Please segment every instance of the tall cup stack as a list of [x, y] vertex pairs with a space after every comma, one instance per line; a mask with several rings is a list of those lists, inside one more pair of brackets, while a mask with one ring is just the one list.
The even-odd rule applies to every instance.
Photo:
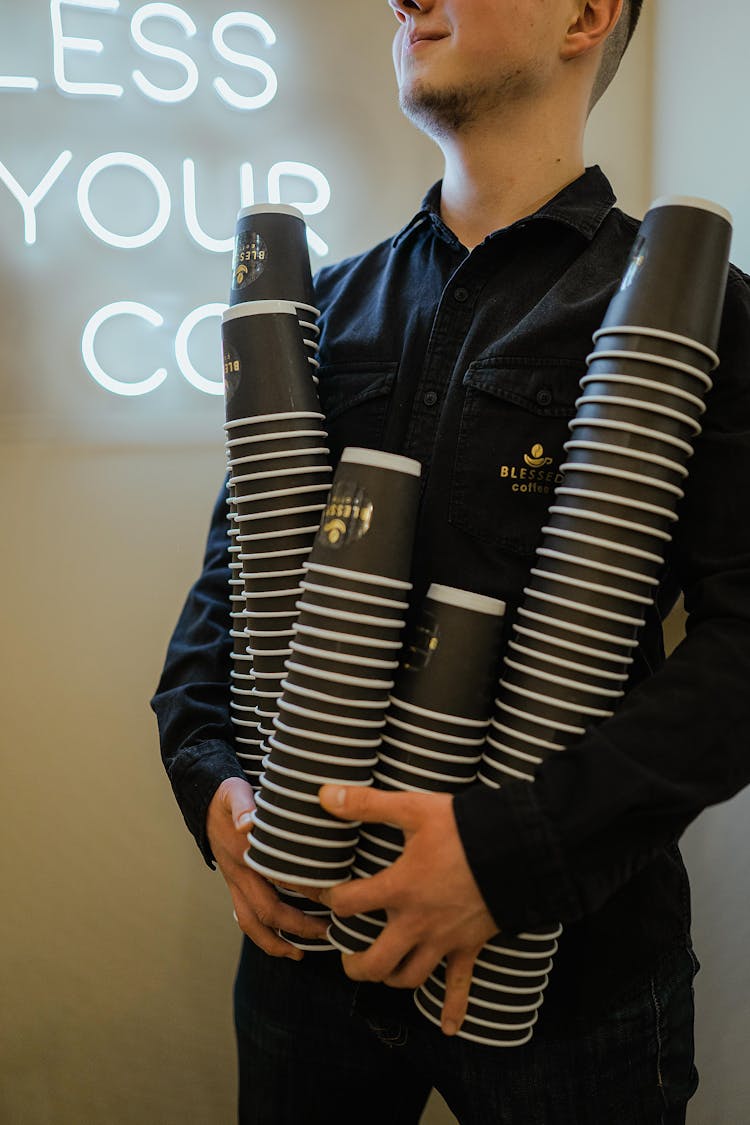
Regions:
[[[716, 352], [728, 270], [732, 218], [720, 207], [702, 200], [672, 196], [654, 203], [644, 220], [621, 285], [595, 338], [566, 449], [570, 456], [555, 496], [505, 660], [478, 780], [497, 789], [512, 779], [533, 782], [536, 767], [580, 740], [589, 728], [612, 715], [623, 693], [639, 632], [653, 597], [676, 520], [694, 441], [700, 436], [705, 394], [712, 386], [708, 372], [719, 364]], [[550, 926], [529, 934], [500, 936], [485, 947], [477, 963], [487, 966], [481, 989], [472, 984], [470, 1008], [509, 972], [526, 975], [529, 987], [548, 973], [560, 927]], [[495, 1016], [489, 1015], [482, 1036], [466, 1024], [458, 1034], [497, 1046]], [[426, 985], [416, 995], [422, 1007], [430, 990]]]
[[251, 783], [257, 784], [270, 735], [296, 618], [303, 564], [310, 552], [331, 481], [325, 424], [317, 394], [317, 328], [305, 222], [300, 212], [284, 205], [261, 205], [241, 210], [237, 221], [230, 306], [222, 320], [230, 529], [230, 595], [233, 650], [231, 705], [238, 756]]
[[[407, 638], [394, 688], [389, 700], [378, 758], [373, 774], [377, 787], [393, 791], [456, 793], [475, 780], [492, 708], [496, 668], [500, 657], [504, 602], [467, 591], [433, 583]], [[400, 829], [384, 824], [370, 824], [361, 828], [352, 873], [366, 879], [393, 863], [402, 852], [404, 841]], [[383, 912], [340, 918], [333, 914], [328, 933], [331, 942], [344, 953], [362, 952], [376, 939], [386, 922]]]
[[401, 650], [420, 486], [420, 464], [412, 459], [372, 450], [345, 448], [305, 571], [283, 689], [259, 791], [245, 863], [271, 880], [302, 886], [329, 887], [349, 879], [359, 825], [330, 816], [319, 804], [318, 787], [329, 782], [366, 786], [371, 784], [390, 691]]

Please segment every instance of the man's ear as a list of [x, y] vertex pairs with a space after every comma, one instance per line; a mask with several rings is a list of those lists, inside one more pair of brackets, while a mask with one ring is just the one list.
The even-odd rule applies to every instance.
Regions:
[[580, 57], [590, 51], [603, 46], [605, 55], [615, 57], [618, 64], [627, 44], [630, 9], [630, 0], [580, 0], [578, 5], [579, 15], [571, 24], [561, 50], [561, 57], [566, 61]]

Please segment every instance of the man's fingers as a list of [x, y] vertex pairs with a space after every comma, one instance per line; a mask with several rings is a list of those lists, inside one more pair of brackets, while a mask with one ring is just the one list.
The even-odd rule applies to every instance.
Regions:
[[440, 960], [440, 953], [427, 946], [419, 946], [409, 954], [384, 981], [389, 987], [414, 990], [424, 983], [435, 969]]
[[390, 922], [368, 950], [361, 953], [342, 956], [342, 962], [347, 976], [354, 981], [383, 981], [392, 976], [399, 965], [411, 952], [416, 942], [407, 931], [396, 922]]
[[235, 825], [238, 830], [248, 830], [251, 825], [251, 814], [255, 808], [252, 786], [241, 778], [229, 778], [222, 782], [221, 790], [221, 798]]
[[419, 795], [389, 792], [372, 787], [352, 786], [341, 786], [326, 784], [320, 788], [318, 796], [321, 804], [327, 811], [345, 820], [359, 820], [372, 823], [390, 823], [405, 829], [413, 828], [419, 803]]
[[393, 872], [395, 864], [372, 877], [354, 879], [329, 889], [320, 890], [318, 900], [342, 918], [371, 911], [384, 909], [393, 902]]
[[473, 970], [478, 950], [456, 951], [446, 957], [446, 994], [441, 1017], [441, 1024], [443, 1032], [448, 1035], [454, 1035], [459, 1029], [465, 1017]]

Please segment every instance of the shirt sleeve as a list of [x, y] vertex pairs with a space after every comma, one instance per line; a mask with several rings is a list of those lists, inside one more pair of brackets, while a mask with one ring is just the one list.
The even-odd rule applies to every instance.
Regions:
[[214, 859], [206, 833], [206, 816], [209, 804], [220, 783], [228, 777], [245, 777], [234, 751], [230, 706], [231, 639], [230, 634], [228, 525], [226, 487], [222, 487], [213, 511], [201, 574], [190, 591], [169, 644], [162, 675], [151, 705], [157, 717], [163, 763], [185, 821], [208, 865], [214, 868]]
[[669, 563], [681, 585], [688, 615], [686, 637], [659, 670], [628, 693], [614, 716], [589, 731], [575, 746], [540, 765], [533, 784], [513, 781], [498, 790], [477, 786], [454, 798], [456, 821], [470, 867], [497, 925], [515, 932], [556, 921], [571, 923], [599, 909], [611, 895], [679, 836], [703, 809], [730, 798], [750, 781], [750, 520], [747, 515], [750, 480], [750, 291], [747, 277], [731, 271], [719, 345], [721, 366], [717, 369], [680, 509]]

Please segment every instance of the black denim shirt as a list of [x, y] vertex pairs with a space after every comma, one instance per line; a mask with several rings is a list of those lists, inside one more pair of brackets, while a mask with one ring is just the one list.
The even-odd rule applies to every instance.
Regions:
[[[566, 1019], [578, 1011], [604, 1007], [690, 934], [689, 888], [676, 840], [701, 810], [733, 795], [750, 780], [750, 528], [747, 493], [750, 480], [750, 292], [745, 275], [731, 269], [719, 350], [721, 355], [657, 600], [642, 635], [628, 690], [615, 716], [588, 732], [576, 747], [539, 767], [534, 785], [513, 781], [497, 791], [475, 786], [453, 800], [459, 831], [472, 871], [498, 926], [516, 931], [558, 920], [566, 924], [545, 1004], [546, 1018]], [[623, 272], [638, 224], [619, 210], [605, 175], [594, 166], [533, 214], [491, 235], [469, 254], [439, 217], [440, 183], [431, 188], [418, 214], [394, 239], [318, 273], [315, 284], [321, 315], [320, 391], [335, 460], [346, 444], [382, 448], [421, 460], [423, 488], [413, 572], [415, 602], [434, 580], [507, 600], [509, 629], [538, 545], [591, 342]], [[230, 667], [227, 530], [223, 490], [211, 523], [203, 573], [190, 593], [170, 645], [164, 673], [152, 704], [159, 719], [164, 763], [187, 823], [209, 864], [213, 860], [205, 833], [205, 809], [222, 778], [243, 775], [233, 755], [228, 683]], [[682, 589], [689, 616], [687, 637], [665, 663], [661, 623]], [[540, 443], [551, 460], [549, 476], [533, 482], [520, 476], [525, 454]]]

